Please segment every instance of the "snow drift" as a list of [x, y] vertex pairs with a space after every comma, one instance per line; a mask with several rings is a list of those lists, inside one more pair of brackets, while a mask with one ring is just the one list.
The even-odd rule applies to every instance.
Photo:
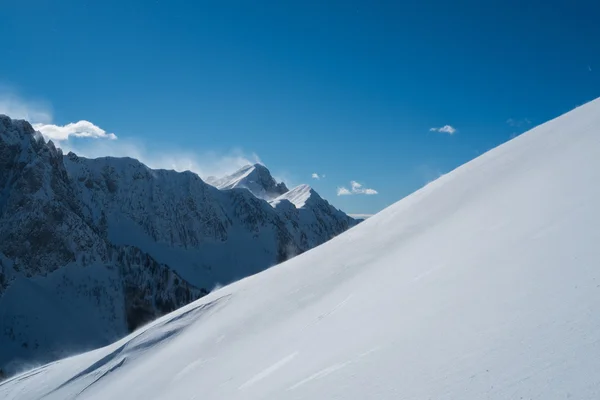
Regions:
[[534, 129], [460, 167], [329, 242], [280, 265], [223, 288], [156, 321], [112, 345], [25, 372], [0, 385], [0, 399], [108, 399], [332, 399], [595, 399], [600, 398], [600, 245], [600, 99]]

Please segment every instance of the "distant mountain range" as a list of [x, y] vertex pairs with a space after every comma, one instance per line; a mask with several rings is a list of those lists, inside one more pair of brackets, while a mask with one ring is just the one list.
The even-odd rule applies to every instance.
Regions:
[[0, 317], [0, 368], [10, 374], [26, 363], [49, 361], [71, 353], [106, 344], [145, 323], [204, 295], [216, 286], [249, 276], [323, 243], [360, 222], [331, 206], [306, 184], [288, 191], [285, 184], [276, 182], [264, 165], [250, 165], [227, 177], [207, 179], [209, 185], [194, 173], [151, 169], [133, 158], [109, 158], [87, 159], [71, 153], [65, 155], [33, 129], [29, 123], [0, 115]]

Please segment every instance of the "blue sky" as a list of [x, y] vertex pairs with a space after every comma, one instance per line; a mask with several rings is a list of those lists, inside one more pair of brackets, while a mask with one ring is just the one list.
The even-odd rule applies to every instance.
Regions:
[[[391, 204], [444, 173], [536, 125], [600, 96], [600, 3], [589, 1], [489, 1], [426, 1], [422, 2], [382, 1], [164, 1], [0, 0], [2, 49], [0, 67], [0, 110], [50, 126], [63, 147], [92, 155], [133, 155], [154, 166], [189, 166], [204, 175], [218, 173], [243, 162], [261, 160], [276, 175], [294, 184], [309, 183], [333, 204], [349, 213], [373, 213]], [[74, 138], [73, 132], [84, 132], [97, 138]], [[90, 125], [68, 125], [81, 120], [90, 121]], [[352, 192], [351, 180], [363, 184]], [[338, 196], [341, 186], [352, 194]], [[451, 126], [440, 133], [430, 129]], [[310, 178], [313, 173], [326, 176], [320, 179]], [[118, 139], [106, 137], [112, 132]]]

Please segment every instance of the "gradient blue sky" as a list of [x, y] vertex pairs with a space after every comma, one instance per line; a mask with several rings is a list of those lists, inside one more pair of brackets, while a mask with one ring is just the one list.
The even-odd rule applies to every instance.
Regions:
[[[253, 160], [256, 155], [276, 175], [294, 183], [309, 183], [333, 204], [350, 213], [373, 213], [391, 204], [444, 173], [518, 134], [600, 95], [600, 4], [596, 1], [423, 1], [165, 1], [1, 0], [0, 109], [59, 125], [86, 119], [119, 139], [69, 139], [63, 145], [90, 153], [131, 154], [157, 166], [189, 159], [203, 173], [218, 171], [243, 158]], [[379, 193], [336, 196], [338, 187], [351, 188], [350, 181], [357, 181]], [[456, 128], [454, 134], [429, 130], [447, 125]], [[312, 173], [326, 174], [324, 179], [311, 179]]]

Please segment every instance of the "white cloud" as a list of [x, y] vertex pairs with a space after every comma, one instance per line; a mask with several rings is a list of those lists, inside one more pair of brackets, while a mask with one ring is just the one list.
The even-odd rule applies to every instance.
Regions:
[[320, 174], [314, 173], [310, 176], [314, 179], [320, 180], [318, 179], [322, 178], [318, 175]]
[[451, 135], [453, 134], [458, 130], [450, 125], [446, 125], [438, 128], [434, 127], [433, 127], [428, 130], [434, 132], [447, 133]]
[[337, 190], [337, 195], [340, 196], [346, 195], [350, 195], [352, 194], [347, 188], [343, 187], [338, 187]]
[[62, 126], [51, 124], [34, 123], [33, 127], [44, 135], [48, 139], [55, 141], [64, 141], [69, 139], [69, 137], [79, 137], [99, 139], [109, 139], [114, 140], [118, 137], [113, 133], [108, 133], [104, 130], [89, 121], [82, 120], [77, 122], [67, 124]]
[[375, 190], [370, 188], [364, 188], [362, 184], [361, 184], [356, 181], [350, 181], [351, 189], [349, 190], [344, 187], [338, 187], [337, 192], [337, 196], [347, 195], [360, 194], [371, 195], [375, 195], [379, 193]]

